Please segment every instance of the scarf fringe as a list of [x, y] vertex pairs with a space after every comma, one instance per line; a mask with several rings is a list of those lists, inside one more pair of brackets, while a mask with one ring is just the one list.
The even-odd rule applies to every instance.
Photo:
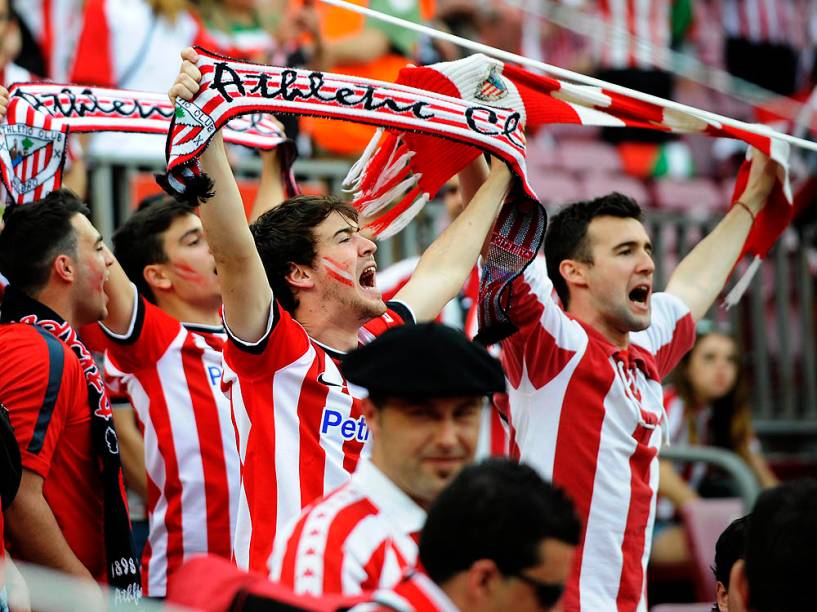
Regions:
[[378, 127], [375, 133], [367, 145], [359, 159], [354, 163], [343, 180], [342, 185], [350, 191], [356, 191], [357, 187], [364, 178], [367, 165], [376, 152], [377, 146], [381, 139], [384, 132], [384, 128]]
[[[406, 178], [401, 180], [402, 173], [392, 183], [396, 182], [396, 184], [383, 193], [383, 194], [355, 205], [360, 215], [364, 217], [371, 217], [381, 211], [391, 203], [399, 196], [403, 195], [417, 186], [422, 174], [411, 174]], [[405, 171], [409, 171], [408, 166]]]
[[418, 186], [411, 190], [402, 201], [386, 214], [369, 224], [373, 232], [374, 236], [380, 240], [384, 240], [397, 234], [408, 225], [426, 204], [430, 199], [430, 193], [423, 193], [416, 197], [420, 192]]

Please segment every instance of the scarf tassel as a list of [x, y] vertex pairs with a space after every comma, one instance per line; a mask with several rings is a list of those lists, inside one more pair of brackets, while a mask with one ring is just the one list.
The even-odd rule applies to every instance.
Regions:
[[759, 256], [755, 256], [751, 263], [724, 299], [724, 308], [728, 310], [738, 303], [749, 287], [752, 280], [759, 269], [763, 260]]
[[377, 239], [384, 240], [393, 236], [398, 233], [408, 225], [430, 199], [430, 194], [420, 192], [420, 187], [416, 187], [405, 195], [401, 201], [385, 214], [368, 224], [369, 228]]

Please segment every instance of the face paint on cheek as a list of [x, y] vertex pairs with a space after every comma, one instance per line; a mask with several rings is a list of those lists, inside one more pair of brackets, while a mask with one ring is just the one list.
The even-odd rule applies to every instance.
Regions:
[[348, 286], [353, 286], [354, 284], [353, 277], [349, 271], [348, 266], [333, 260], [327, 257], [322, 257], [321, 259], [324, 267], [330, 277]]
[[196, 284], [203, 284], [206, 282], [202, 275], [191, 267], [185, 264], [177, 263], [172, 266], [176, 274], [181, 278], [189, 282]]

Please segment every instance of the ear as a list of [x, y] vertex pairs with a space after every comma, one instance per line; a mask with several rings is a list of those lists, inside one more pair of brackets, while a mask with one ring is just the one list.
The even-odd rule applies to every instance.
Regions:
[[565, 259], [559, 264], [559, 271], [568, 286], [587, 287], [587, 282], [586, 276], [588, 265], [577, 260]]
[[315, 273], [313, 269], [307, 266], [291, 263], [289, 271], [285, 277], [285, 280], [291, 285], [293, 289], [309, 289], [315, 287]]
[[496, 586], [496, 582], [501, 576], [495, 563], [489, 559], [479, 559], [473, 563], [467, 571], [467, 588], [471, 599], [479, 601], [489, 601]]
[[739, 559], [734, 564], [730, 572], [730, 581], [729, 598], [731, 601], [733, 609], [742, 610], [748, 610], [750, 605], [750, 593], [747, 574], [746, 576], [745, 560]]
[[65, 282], [70, 283], [74, 282], [76, 279], [76, 264], [70, 256], [65, 254], [60, 254], [55, 259], [52, 265], [52, 270], [56, 276]]
[[729, 604], [729, 594], [724, 584], [720, 581], [716, 581], [716, 604], [718, 608], [719, 612], [727, 612]]
[[143, 276], [148, 285], [153, 289], [164, 291], [170, 290], [173, 286], [172, 281], [167, 274], [165, 267], [161, 264], [150, 264], [143, 269]]

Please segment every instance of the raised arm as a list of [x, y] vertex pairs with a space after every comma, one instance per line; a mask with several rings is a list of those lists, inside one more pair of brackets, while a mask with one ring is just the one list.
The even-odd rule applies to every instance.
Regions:
[[106, 318], [102, 322], [106, 328], [119, 335], [126, 335], [132, 320], [135, 303], [135, 289], [121, 266], [114, 257], [114, 262], [109, 268], [109, 277], [105, 284], [105, 292], [108, 297], [107, 312]]
[[688, 306], [695, 321], [702, 318], [713, 303], [724, 286], [739, 256], [757, 214], [763, 209], [774, 182], [777, 165], [759, 151], [753, 150], [753, 161], [747, 186], [739, 200], [743, 204], [734, 206], [717, 225], [679, 264], [673, 273], [665, 291], [676, 296]]
[[[272, 295], [263, 266], [245, 218], [245, 213], [240, 193], [227, 158], [220, 130], [213, 138], [200, 159], [202, 170], [214, 181], [213, 197], [200, 207], [201, 220], [215, 261], [221, 287], [225, 321], [234, 335], [247, 342], [255, 342], [263, 336], [267, 324]], [[201, 74], [195, 64], [198, 59], [197, 53], [191, 48], [186, 48], [181, 54], [183, 62], [178, 77], [169, 92], [170, 101], [174, 104], [177, 97], [190, 101], [198, 90]]]
[[422, 256], [411, 279], [394, 298], [409, 305], [418, 321], [426, 321], [435, 318], [446, 303], [457, 295], [476, 262], [486, 236], [493, 226], [509, 186], [511, 174], [504, 162], [495, 158], [491, 161], [491, 170], [489, 176], [463, 211], [429, 247]]
[[261, 151], [260, 156], [262, 163], [262, 169], [258, 189], [249, 221], [253, 222], [265, 212], [274, 208], [281, 204], [285, 198], [285, 189], [282, 176], [280, 159], [277, 150]]

